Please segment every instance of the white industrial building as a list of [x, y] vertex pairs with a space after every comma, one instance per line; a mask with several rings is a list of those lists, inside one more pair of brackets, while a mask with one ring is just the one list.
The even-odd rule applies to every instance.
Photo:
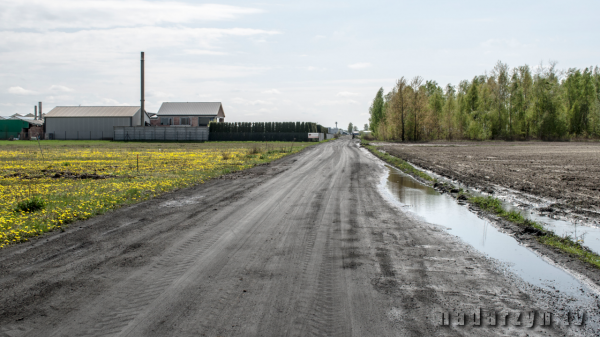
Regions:
[[[60, 106], [54, 108], [43, 117], [45, 121], [44, 126], [46, 135], [46, 139], [87, 140], [114, 139], [114, 126], [142, 126], [139, 106]], [[144, 125], [150, 125], [150, 117], [144, 112]]]

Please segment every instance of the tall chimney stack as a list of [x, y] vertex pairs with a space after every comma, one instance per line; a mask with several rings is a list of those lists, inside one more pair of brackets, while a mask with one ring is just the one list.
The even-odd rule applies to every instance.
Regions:
[[39, 115], [39, 120], [42, 120], [42, 102], [40, 102], [38, 103], [39, 107], [38, 109]]
[[37, 118], [37, 106], [34, 106], [34, 120], [37, 120], [38, 116]]
[[144, 126], [145, 105], [144, 90], [144, 52], [141, 52], [141, 111], [140, 115], [141, 121], [140, 126]]

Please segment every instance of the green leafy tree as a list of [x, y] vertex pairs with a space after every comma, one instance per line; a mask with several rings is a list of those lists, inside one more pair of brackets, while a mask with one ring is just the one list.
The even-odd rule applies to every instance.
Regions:
[[568, 137], [600, 138], [600, 68], [570, 69], [566, 72], [558, 71], [555, 63], [538, 66], [535, 75], [528, 65], [511, 68], [499, 61], [487, 75], [475, 76], [471, 81], [463, 80], [455, 87], [448, 84], [443, 90], [434, 80], [426, 81], [417, 76], [409, 84], [403, 77], [387, 94], [380, 88], [370, 107], [370, 124], [365, 126], [371, 129], [377, 138], [395, 140], [470, 139], [560, 139]]
[[577, 69], [569, 69], [567, 78], [564, 82], [565, 93], [570, 125], [569, 130], [572, 134], [579, 136], [592, 133], [593, 129], [594, 113], [597, 107], [597, 94], [595, 86], [595, 80], [591, 69], [587, 68], [582, 72]]
[[369, 110], [370, 115], [369, 119], [371, 130], [376, 136], [378, 126], [382, 122], [384, 115], [383, 117], [383, 113], [384, 97], [383, 99], [384, 92], [383, 88], [380, 88], [377, 93], [373, 101]]
[[562, 112], [563, 107], [562, 103], [562, 99], [559, 94], [560, 90], [559, 82], [555, 65], [553, 62], [548, 68], [540, 67], [541, 70], [535, 75], [534, 96], [534, 113], [537, 123], [537, 137], [541, 139], [557, 139], [565, 135], [566, 131], [565, 123]]
[[349, 123], [347, 131], [349, 132], [347, 133], [352, 133], [353, 129], [353, 123]]

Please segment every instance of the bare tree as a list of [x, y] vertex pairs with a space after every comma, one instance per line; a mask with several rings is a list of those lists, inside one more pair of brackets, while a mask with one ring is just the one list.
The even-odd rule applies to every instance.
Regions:
[[423, 83], [423, 78], [419, 76], [415, 76], [411, 81], [410, 86], [412, 88], [413, 92], [411, 103], [411, 108], [413, 115], [414, 120], [413, 129], [413, 139], [415, 142], [418, 138], [419, 117], [422, 112], [423, 108], [423, 96], [424, 94], [421, 88]]
[[[496, 130], [496, 136], [502, 137], [506, 132], [506, 126], [505, 117], [510, 108], [508, 107], [509, 99], [509, 83], [510, 79], [509, 72], [509, 66], [499, 60], [492, 71], [492, 76], [495, 81], [494, 91], [498, 120]], [[510, 127], [510, 115], [509, 117], [509, 129]]]
[[405, 141], [405, 118], [409, 105], [409, 97], [407, 97], [407, 80], [403, 77], [396, 81], [395, 94], [392, 100], [393, 121], [396, 126], [400, 125], [400, 137], [402, 141]]

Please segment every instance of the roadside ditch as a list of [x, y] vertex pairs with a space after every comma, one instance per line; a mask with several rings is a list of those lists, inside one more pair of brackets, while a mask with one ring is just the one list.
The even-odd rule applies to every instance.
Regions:
[[[559, 236], [542, 224], [527, 217], [518, 209], [509, 209], [501, 200], [469, 188], [457, 182], [452, 182], [437, 176], [432, 172], [427, 172], [401, 159], [379, 150], [374, 146], [364, 143], [360, 144], [373, 154], [402, 172], [402, 174], [408, 175], [417, 182], [436, 194], [444, 195], [455, 205], [487, 221], [503, 233], [502, 236], [509, 236], [514, 238], [520, 245], [528, 248], [550, 262], [568, 271], [577, 278], [593, 284], [596, 288], [600, 287], [600, 257], [597, 253], [575, 241], [568, 236]], [[515, 264], [521, 264], [522, 270], [536, 270], [523, 265], [518, 260], [523, 258], [522, 253], [511, 259], [507, 246], [505, 251], [500, 253], [500, 259]], [[468, 239], [469, 235], [457, 235], [472, 244], [476, 241]], [[489, 236], [490, 231], [488, 228], [486, 242], [499, 239], [495, 234], [493, 240]], [[444, 214], [444, 212], [438, 210], [437, 214]], [[466, 215], [461, 214], [461, 222]], [[531, 275], [539, 275], [540, 270]], [[439, 223], [439, 219], [430, 219]], [[489, 254], [483, 247], [482, 251]], [[523, 271], [516, 273], [522, 275]]]

